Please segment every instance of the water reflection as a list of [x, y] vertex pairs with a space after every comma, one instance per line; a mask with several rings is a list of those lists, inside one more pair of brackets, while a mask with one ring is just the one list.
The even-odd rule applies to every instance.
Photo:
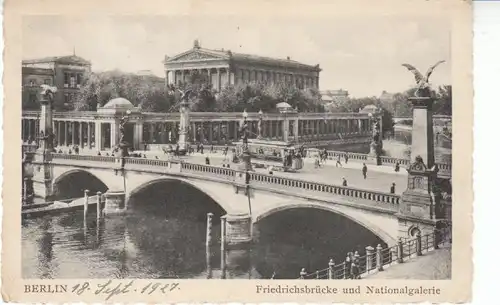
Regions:
[[[325, 268], [329, 259], [333, 258], [338, 261], [350, 250], [363, 250], [365, 245], [382, 243], [375, 235], [356, 224], [335, 214], [311, 209], [299, 209], [280, 212], [263, 220], [259, 225], [259, 237], [252, 247], [240, 249], [226, 249], [224, 258], [220, 254], [220, 224], [213, 225], [214, 243], [207, 249], [205, 242], [205, 223], [187, 219], [166, 217], [161, 213], [162, 207], [158, 205], [157, 213], [152, 213], [152, 209], [137, 210], [132, 214], [125, 217], [109, 217], [95, 222], [95, 214], [89, 213], [86, 225], [81, 211], [62, 216], [55, 216], [29, 220], [23, 228], [23, 276], [34, 278], [220, 278], [224, 275], [228, 278], [269, 278], [276, 274], [276, 278], [296, 278], [300, 269], [304, 267], [310, 270]], [[36, 251], [29, 253], [32, 243], [37, 244]], [[225, 262], [225, 270], [221, 270], [221, 259]], [[35, 257], [28, 257], [34, 253]]]

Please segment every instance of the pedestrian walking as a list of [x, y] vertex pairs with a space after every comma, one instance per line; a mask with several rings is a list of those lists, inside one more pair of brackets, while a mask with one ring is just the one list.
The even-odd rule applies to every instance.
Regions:
[[317, 168], [321, 167], [320, 162], [318, 157], [316, 157], [315, 160], [315, 168]]
[[347, 153], [345, 154], [344, 155], [346, 165], [348, 162], [348, 154]]
[[203, 154], [204, 154], [204, 147], [203, 143], [200, 143], [200, 153]]
[[205, 159], [205, 161], [206, 165], [210, 165], [210, 160], [208, 156], [208, 154]]
[[342, 186], [347, 187], [347, 181], [344, 176], [342, 179]]
[[353, 253], [349, 252], [346, 257], [345, 261], [346, 269], [346, 278], [351, 278], [351, 270], [352, 258], [352, 254]]
[[395, 183], [392, 183], [391, 187], [390, 188], [390, 192], [391, 194], [395, 194]]
[[351, 264], [351, 269], [350, 274], [351, 272], [351, 278], [354, 279], [360, 279], [359, 271], [359, 267], [358, 262], [354, 261]]
[[272, 175], [273, 175], [273, 166], [271, 165], [270, 164], [267, 168], [269, 174]]
[[395, 167], [395, 172], [399, 172], [400, 170], [400, 165], [398, 161], [397, 160]]
[[337, 168], [340, 164], [340, 167], [343, 167], [341, 163], [341, 156], [339, 156], [341, 155], [337, 156], [336, 166]]
[[363, 163], [363, 166], [362, 171], [364, 179], [368, 178], [367, 177], [367, 167], [365, 163]]

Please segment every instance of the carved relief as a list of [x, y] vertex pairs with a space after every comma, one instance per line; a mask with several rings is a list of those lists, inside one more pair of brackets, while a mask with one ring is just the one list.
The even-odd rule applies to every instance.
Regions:
[[414, 187], [414, 188], [421, 189], [423, 188], [423, 181], [422, 177], [414, 177], [413, 181]]
[[220, 58], [203, 53], [199, 52], [191, 52], [174, 60], [173, 62], [177, 61], [192, 60], [196, 60], [215, 59], [220, 59]]
[[427, 168], [423, 161], [423, 159], [419, 156], [418, 155], [415, 159], [415, 162], [410, 165], [409, 169], [415, 171], [425, 171]]

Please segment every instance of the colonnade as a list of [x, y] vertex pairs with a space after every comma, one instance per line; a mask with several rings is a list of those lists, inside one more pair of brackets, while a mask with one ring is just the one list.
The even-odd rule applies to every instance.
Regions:
[[[341, 139], [351, 136], [366, 136], [370, 134], [370, 118], [302, 118], [298, 116], [277, 119], [263, 118], [261, 129], [261, 138], [267, 140], [305, 142], [319, 140]], [[96, 120], [92, 121], [73, 120], [69, 119], [54, 119], [53, 124], [56, 146], [73, 146], [77, 145], [81, 148], [101, 150], [109, 149], [116, 146], [119, 141], [119, 119], [103, 121]], [[139, 119], [125, 124], [125, 135], [127, 142], [131, 143], [134, 149], [144, 149], [144, 145], [167, 144], [174, 144], [178, 142], [179, 121], [150, 121]], [[241, 138], [239, 133], [241, 120], [204, 120], [192, 118], [189, 127], [188, 139], [191, 143], [222, 144], [236, 142]], [[22, 118], [22, 138], [24, 142], [37, 140], [39, 120], [35, 118]], [[259, 120], [254, 117], [248, 120], [248, 126], [249, 138], [254, 139], [259, 136], [258, 125]]]
[[213, 89], [220, 91], [224, 86], [229, 85], [252, 82], [264, 82], [272, 84], [281, 82], [294, 85], [299, 88], [303, 89], [308, 88], [318, 88], [319, 84], [319, 74], [313, 72], [309, 73], [303, 72], [278, 71], [253, 68], [236, 68], [232, 70], [226, 65], [221, 67], [212, 67], [192, 69], [176, 69], [166, 70], [166, 84], [178, 84], [188, 82], [187, 77], [193, 74], [197, 74], [207, 78]]

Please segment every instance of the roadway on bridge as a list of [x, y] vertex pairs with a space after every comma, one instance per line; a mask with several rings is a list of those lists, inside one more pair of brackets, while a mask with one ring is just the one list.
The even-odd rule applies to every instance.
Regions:
[[[368, 170], [366, 179], [363, 178], [362, 171], [363, 162], [349, 162], [346, 164], [342, 161], [342, 167], [335, 167], [336, 160], [329, 160], [319, 168], [315, 168], [313, 158], [305, 158], [304, 167], [298, 173], [286, 172], [279, 172], [275, 171], [274, 175], [306, 180], [328, 184], [341, 185], [343, 176], [347, 180], [348, 186], [360, 189], [389, 193], [391, 184], [396, 182], [396, 194], [401, 194], [407, 188], [407, 174], [405, 169], [401, 168], [400, 172], [396, 173], [393, 167], [385, 166], [379, 166], [367, 164]], [[205, 158], [208, 154], [210, 160], [210, 164], [214, 166], [222, 166], [224, 158], [222, 154], [218, 153], [212, 153], [204, 154], [196, 153], [186, 158], [186, 162], [201, 164], [205, 164]], [[161, 152], [148, 151], [143, 153], [152, 158], [166, 159], [167, 157]], [[254, 169], [258, 172], [266, 173], [267, 169]], [[231, 163], [231, 168], [236, 168], [237, 164]]]
[[[395, 182], [396, 186], [395, 193], [400, 195], [407, 187], [407, 173], [403, 166], [399, 172], [395, 172], [393, 166], [379, 166], [368, 164], [367, 178], [364, 179], [362, 173], [363, 162], [350, 161], [346, 164], [342, 159], [342, 167], [335, 167], [336, 160], [329, 160], [319, 168], [315, 168], [313, 158], [304, 158], [304, 166], [298, 173], [274, 171], [274, 175], [287, 177], [341, 186], [343, 176], [347, 180], [348, 186], [360, 189], [374, 191], [389, 193], [391, 184]], [[208, 154], [211, 166], [222, 166], [224, 162], [224, 157], [220, 152], [208, 153], [195, 153], [185, 158], [186, 162], [201, 164], [205, 164], [205, 158]], [[139, 153], [146, 154], [148, 158], [165, 160], [169, 157], [160, 151], [135, 151]], [[79, 154], [88, 155], [96, 155], [96, 151], [90, 151], [82, 150]], [[255, 169], [257, 172], [266, 173], [267, 169]], [[231, 168], [236, 169], [238, 164], [230, 163]], [[102, 152], [103, 156], [107, 152]]]

